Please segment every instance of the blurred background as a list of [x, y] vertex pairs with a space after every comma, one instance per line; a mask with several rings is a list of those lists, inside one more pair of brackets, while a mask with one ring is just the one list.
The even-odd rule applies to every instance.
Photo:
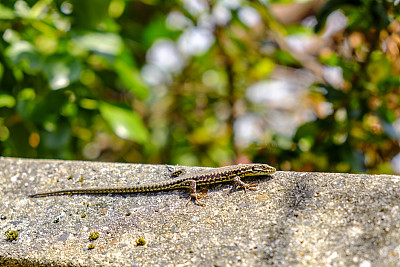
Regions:
[[183, 0], [173, 1], [151, 0], [134, 1], [120, 0], [40, 0], [1, 0], [0, 5], [0, 152], [1, 156], [68, 159], [212, 166], [253, 162], [268, 163], [282, 170], [341, 172], [400, 173], [400, 97], [400, 40], [399, 1], [349, 0], [250, 1], [240, 0]]

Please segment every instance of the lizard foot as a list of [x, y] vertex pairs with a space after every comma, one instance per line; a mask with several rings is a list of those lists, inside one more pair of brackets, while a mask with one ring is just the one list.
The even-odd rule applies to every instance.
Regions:
[[202, 206], [205, 206], [205, 204], [199, 201], [199, 199], [203, 199], [208, 197], [205, 192], [204, 194], [203, 192], [201, 193], [191, 193], [190, 196], [189, 200], [188, 200], [186, 204], [187, 206], [189, 202], [193, 199], [195, 200], [195, 204]]
[[257, 191], [257, 188], [254, 188], [258, 186], [258, 184], [249, 184], [243, 183], [243, 185], [238, 185], [244, 189], [244, 191], [245, 193], [247, 189], [255, 191]]

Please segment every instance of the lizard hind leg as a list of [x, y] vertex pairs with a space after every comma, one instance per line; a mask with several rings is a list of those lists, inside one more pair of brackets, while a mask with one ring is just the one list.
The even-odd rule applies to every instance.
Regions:
[[189, 201], [190, 203], [193, 198], [195, 200], [195, 204], [199, 205], [200, 206], [205, 206], [205, 204], [203, 202], [199, 201], [199, 199], [206, 198], [206, 195], [205, 198], [202, 194], [196, 193], [192, 193], [191, 192], [190, 197], [187, 202], [186, 205], [188, 205]]
[[204, 206], [206, 205], [198, 200], [200, 199], [208, 198], [206, 194], [202, 192], [203, 193], [197, 193], [196, 190], [196, 181], [194, 180], [190, 180], [186, 182], [189, 182], [190, 190], [190, 197], [186, 204], [187, 205], [193, 199], [195, 200], [195, 204], [202, 206]]

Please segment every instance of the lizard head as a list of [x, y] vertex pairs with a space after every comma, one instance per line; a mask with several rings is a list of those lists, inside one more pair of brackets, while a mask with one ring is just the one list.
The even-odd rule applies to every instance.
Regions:
[[271, 174], [275, 172], [276, 170], [275, 168], [266, 164], [244, 164], [240, 165], [237, 166], [240, 166], [240, 171], [246, 176], [259, 176]]

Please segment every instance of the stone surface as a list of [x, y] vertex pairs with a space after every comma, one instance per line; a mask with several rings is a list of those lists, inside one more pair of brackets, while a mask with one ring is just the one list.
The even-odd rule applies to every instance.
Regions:
[[[359, 266], [400, 266], [400, 176], [355, 174], [279, 172], [271, 176], [256, 178], [253, 182], [259, 183], [257, 191], [244, 192], [227, 183], [210, 187], [204, 208], [191, 203], [186, 206], [188, 191], [175, 191], [121, 196], [115, 195], [96, 196], [92, 195], [57, 196], [31, 199], [26, 196], [32, 193], [66, 188], [89, 187], [118, 187], [170, 179], [167, 174], [178, 166], [128, 164], [114, 163], [0, 158], [1, 201], [0, 206], [0, 266], [41, 266], [45, 265], [94, 266], [255, 266], [306, 266], [310, 265]], [[6, 230], [18, 230], [18, 240], [7, 241]], [[99, 232], [99, 238], [92, 241], [88, 238], [91, 232]], [[203, 168], [185, 167], [189, 173]], [[136, 242], [141, 238], [147, 243], [139, 247]], [[94, 249], [88, 249], [90, 244], [94, 245]]]

